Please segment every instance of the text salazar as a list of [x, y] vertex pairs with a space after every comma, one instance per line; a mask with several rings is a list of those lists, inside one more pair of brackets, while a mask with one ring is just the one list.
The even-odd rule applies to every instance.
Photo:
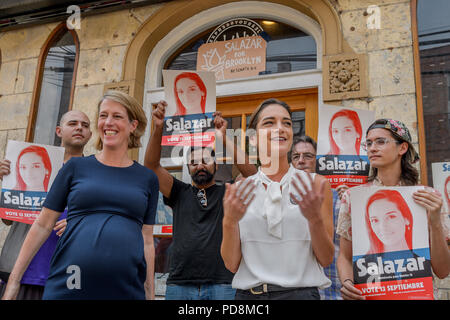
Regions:
[[365, 258], [361, 258], [357, 259], [356, 264], [358, 271], [358, 276], [363, 277], [368, 274], [373, 276], [376, 275], [390, 274], [406, 272], [410, 272], [422, 270], [426, 270], [424, 265], [425, 259], [424, 257], [410, 258], [405, 259], [403, 258], [391, 260], [385, 260], [381, 257], [377, 257], [377, 262], [370, 262], [366, 264]]
[[28, 196], [27, 197], [26, 192], [15, 192], [15, 196], [11, 191], [4, 191], [3, 193], [2, 200], [2, 204], [7, 205], [16, 205], [34, 207], [41, 207], [45, 200], [45, 195], [44, 197], [40, 196]]
[[175, 131], [200, 130], [212, 127], [212, 123], [213, 119], [211, 118], [203, 119], [199, 119], [185, 120], [182, 116], [179, 121], [171, 118], [165, 121], [166, 127], [166, 132]]
[[333, 160], [329, 160], [324, 157], [318, 158], [319, 170], [322, 171], [342, 170], [345, 171], [366, 171], [368, 167], [368, 163], [363, 160], [340, 160], [335, 156]]

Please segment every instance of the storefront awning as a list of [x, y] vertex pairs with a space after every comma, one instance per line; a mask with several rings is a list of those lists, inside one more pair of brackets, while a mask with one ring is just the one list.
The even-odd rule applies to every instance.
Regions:
[[108, 12], [130, 8], [172, 1], [173, 0], [104, 0], [100, 1], [84, 0], [75, 1], [71, 0], [4, 0], [0, 2], [0, 31], [9, 30], [26, 26], [65, 20], [71, 14], [67, 12], [67, 8], [72, 5], [77, 5], [80, 9], [81, 15], [83, 16]]

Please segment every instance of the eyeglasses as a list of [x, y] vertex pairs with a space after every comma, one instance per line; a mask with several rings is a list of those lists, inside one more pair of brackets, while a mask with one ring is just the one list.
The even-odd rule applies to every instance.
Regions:
[[197, 198], [200, 203], [203, 207], [207, 207], [207, 203], [206, 192], [204, 189], [200, 189], [197, 194]]
[[367, 151], [373, 145], [374, 145], [378, 148], [382, 148], [383, 147], [388, 143], [390, 142], [394, 142], [399, 143], [395, 140], [386, 138], [378, 138], [373, 141], [369, 140], [367, 140], [361, 144], [364, 150]]
[[303, 159], [306, 160], [312, 160], [316, 158], [315, 154], [307, 152], [305, 153], [294, 153], [292, 156], [292, 160], [296, 161], [300, 159], [303, 155]]

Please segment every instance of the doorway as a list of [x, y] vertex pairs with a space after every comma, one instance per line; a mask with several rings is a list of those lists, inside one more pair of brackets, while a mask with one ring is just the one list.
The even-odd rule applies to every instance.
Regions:
[[[253, 94], [225, 97], [218, 97], [216, 104], [217, 111], [221, 111], [223, 117], [228, 121], [228, 129], [240, 129], [245, 133], [251, 115], [261, 102], [270, 98], [275, 98], [285, 102], [291, 107], [292, 115], [294, 136], [308, 135], [317, 141], [318, 117], [318, 92], [317, 88], [309, 88], [307, 89], [286, 90], [274, 92]], [[238, 176], [239, 172], [234, 164], [220, 164], [215, 178], [218, 183], [232, 182]], [[240, 145], [244, 148], [245, 144], [243, 140]], [[224, 160], [223, 158], [219, 158], [217, 161]], [[241, 138], [245, 139], [244, 133]]]

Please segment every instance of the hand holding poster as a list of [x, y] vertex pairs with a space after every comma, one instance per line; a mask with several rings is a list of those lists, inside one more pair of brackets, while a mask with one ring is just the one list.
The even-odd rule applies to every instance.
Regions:
[[5, 158], [11, 161], [11, 173], [3, 177], [1, 198], [0, 201], [0, 218], [32, 224], [40, 212], [48, 191], [61, 166], [62, 168], [64, 157], [64, 148], [9, 140], [7, 146]]
[[434, 188], [441, 193], [443, 200], [443, 208], [442, 223], [444, 227], [444, 232], [446, 236], [447, 243], [450, 243], [450, 162], [440, 162], [438, 163], [432, 163], [432, 167], [433, 183]]
[[366, 151], [361, 147], [361, 143], [365, 140], [365, 133], [367, 129], [374, 120], [374, 111], [338, 107], [330, 105], [324, 105], [319, 108], [319, 122], [316, 163], [316, 172], [327, 177], [333, 189], [344, 184], [350, 187], [366, 183], [370, 167]]
[[353, 270], [355, 287], [361, 290], [366, 299], [382, 299], [386, 300], [407, 299], [433, 299], [433, 289], [429, 246], [427, 214], [425, 208], [415, 203], [411, 194], [424, 187], [370, 187], [361, 186], [352, 189], [350, 196], [352, 208], [352, 232]]
[[204, 146], [211, 145], [214, 141], [214, 132], [213, 114], [216, 110], [216, 103], [215, 80], [213, 72], [203, 72], [172, 70], [163, 70], [163, 75], [165, 86], [165, 98], [168, 105], [165, 115], [162, 142], [162, 146], [184, 146], [195, 145]]

